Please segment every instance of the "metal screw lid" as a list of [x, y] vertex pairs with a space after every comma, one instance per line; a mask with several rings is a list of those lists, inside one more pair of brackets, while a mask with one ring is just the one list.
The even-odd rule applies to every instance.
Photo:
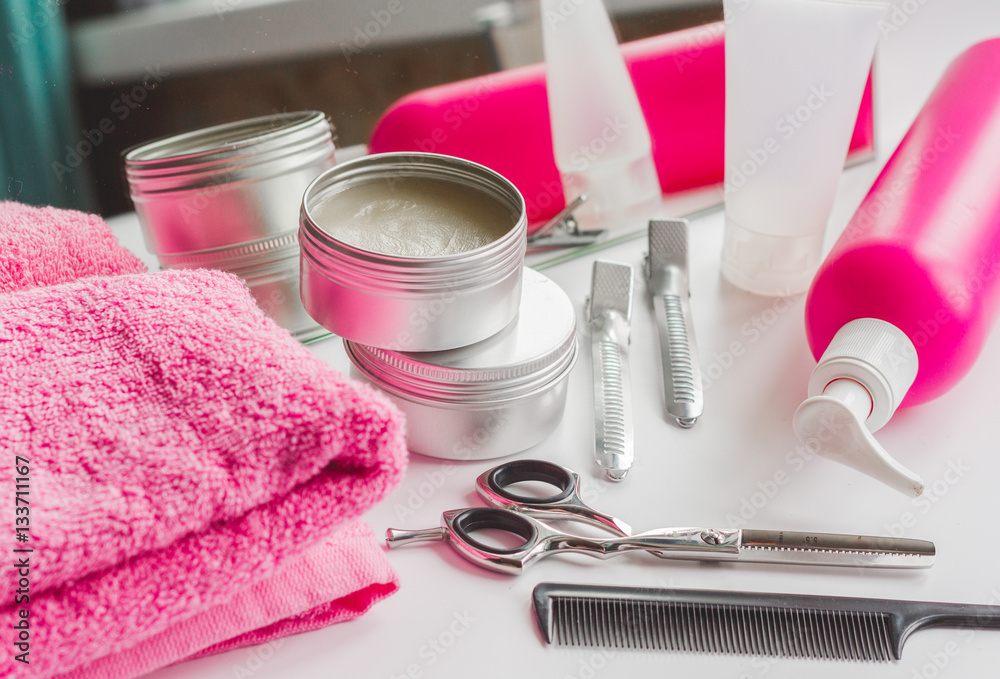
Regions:
[[345, 346], [352, 361], [379, 385], [400, 393], [445, 400], [493, 400], [515, 396], [546, 384], [570, 368], [576, 359], [576, 315], [571, 301], [560, 287], [542, 274], [526, 268], [524, 272], [522, 295], [518, 317], [501, 332], [483, 341], [462, 348], [433, 352], [398, 352], [345, 341]]

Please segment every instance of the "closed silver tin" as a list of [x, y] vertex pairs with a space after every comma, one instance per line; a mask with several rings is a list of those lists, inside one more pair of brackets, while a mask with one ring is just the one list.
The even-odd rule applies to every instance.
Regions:
[[577, 358], [576, 317], [572, 302], [559, 286], [541, 274], [525, 268], [523, 294], [517, 319], [496, 335], [474, 345], [446, 351], [423, 353], [397, 352], [344, 341], [345, 348], [352, 363], [351, 376], [369, 382], [387, 394], [407, 416], [407, 446], [412, 452], [440, 458], [471, 460], [488, 459], [520, 452], [544, 440], [560, 422], [565, 406], [568, 378]]
[[243, 277], [262, 310], [303, 342], [327, 333], [302, 309], [298, 287], [298, 215], [303, 193], [315, 176], [334, 166], [334, 132], [325, 114], [315, 111], [276, 114], [202, 129], [148, 142], [125, 152], [124, 162], [131, 195], [147, 245], [164, 268], [213, 268], [229, 271]]
[[[447, 350], [476, 343], [498, 333], [515, 318], [520, 300], [522, 263], [525, 254], [527, 221], [524, 200], [513, 184], [492, 170], [469, 161], [443, 155], [390, 153], [366, 156], [324, 172], [307, 189], [302, 203], [300, 236], [302, 301], [309, 314], [328, 330], [356, 343], [399, 351], [422, 352]], [[354, 185], [373, 184], [390, 194], [394, 182], [402, 178], [435, 179], [471, 188], [493, 199], [510, 213], [510, 227], [502, 236], [476, 249], [444, 256], [410, 257], [372, 252], [341, 242], [318, 225], [311, 211], [322, 202]]]

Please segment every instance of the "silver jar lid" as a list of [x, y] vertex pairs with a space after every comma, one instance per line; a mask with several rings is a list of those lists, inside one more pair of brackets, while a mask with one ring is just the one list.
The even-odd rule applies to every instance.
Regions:
[[432, 352], [399, 352], [358, 344], [345, 339], [345, 348], [353, 364], [381, 388], [404, 398], [416, 398], [445, 404], [488, 403], [523, 397], [561, 377], [572, 368], [577, 356], [576, 316], [572, 301], [558, 285], [540, 273], [524, 268], [521, 301], [517, 318], [499, 333], [483, 341], [456, 349]]
[[[124, 151], [125, 170], [133, 198], [173, 191], [210, 188], [215, 185], [284, 174], [330, 161], [334, 139], [333, 129], [325, 114], [318, 111], [300, 111], [291, 113], [281, 113], [223, 124], [165, 137], [141, 144]], [[301, 196], [295, 196], [296, 203]]]

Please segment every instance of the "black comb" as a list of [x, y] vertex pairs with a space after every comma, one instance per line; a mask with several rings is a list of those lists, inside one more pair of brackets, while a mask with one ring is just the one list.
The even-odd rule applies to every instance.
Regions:
[[900, 659], [903, 643], [911, 633], [923, 627], [1000, 628], [1000, 606], [727, 591], [668, 589], [542, 583], [533, 590], [535, 617], [546, 642], [559, 645], [812, 658], [884, 662]]

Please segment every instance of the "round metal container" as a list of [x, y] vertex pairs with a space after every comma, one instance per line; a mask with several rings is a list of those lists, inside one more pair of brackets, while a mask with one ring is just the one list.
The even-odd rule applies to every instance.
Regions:
[[334, 131], [322, 112], [307, 111], [272, 115], [212, 127], [155, 140], [127, 150], [124, 157], [126, 175], [147, 246], [165, 268], [205, 267], [226, 270], [243, 277], [262, 309], [302, 341], [326, 334], [302, 308], [298, 288], [298, 212], [304, 190], [317, 175], [334, 165]]
[[[324, 327], [352, 342], [399, 351], [423, 352], [445, 350], [476, 343], [499, 332], [515, 318], [520, 300], [522, 264], [526, 248], [526, 217], [524, 200], [512, 183], [490, 169], [465, 160], [442, 155], [390, 153], [363, 157], [322, 173], [306, 190], [301, 211], [301, 295], [306, 311]], [[405, 178], [430, 179], [470, 188], [494, 200], [510, 215], [510, 228], [484, 246], [455, 254], [426, 257], [409, 257], [373, 252], [349, 245], [329, 234], [314, 218], [313, 209], [339, 192], [364, 184], [391, 197], [394, 183]]]
[[553, 431], [563, 416], [569, 374], [577, 358], [576, 317], [572, 303], [559, 286], [541, 274], [525, 268], [523, 295], [517, 320], [496, 335], [474, 345], [447, 351], [423, 353], [404, 353], [371, 347], [344, 340], [345, 348], [352, 363], [352, 376], [368, 382], [385, 392], [407, 416], [407, 447], [413, 452], [440, 458], [479, 460], [518, 453], [542, 441]]

